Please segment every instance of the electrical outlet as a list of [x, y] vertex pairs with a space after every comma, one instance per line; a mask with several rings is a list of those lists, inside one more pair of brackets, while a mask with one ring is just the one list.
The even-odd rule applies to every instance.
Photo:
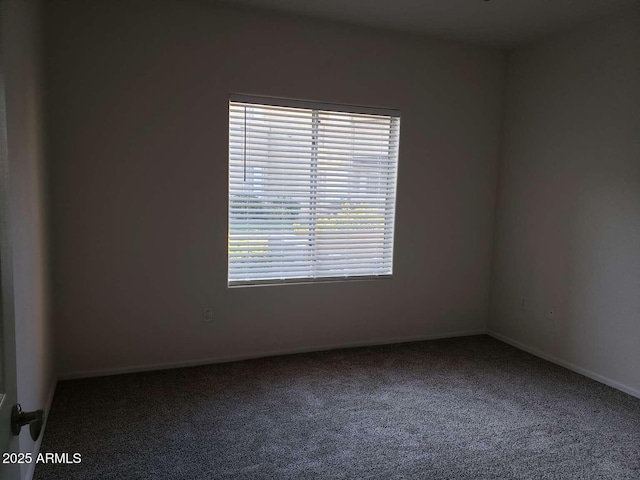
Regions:
[[528, 299], [523, 297], [523, 298], [520, 299], [520, 310], [525, 311], [528, 309]]
[[547, 319], [550, 320], [554, 320], [556, 315], [555, 309], [553, 308], [551, 308], [547, 310]]
[[203, 321], [209, 323], [209, 322], [213, 322], [214, 318], [214, 309], [211, 307], [204, 307], [203, 312]]

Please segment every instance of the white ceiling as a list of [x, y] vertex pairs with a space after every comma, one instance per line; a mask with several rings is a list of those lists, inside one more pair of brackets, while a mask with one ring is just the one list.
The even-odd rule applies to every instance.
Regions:
[[405, 31], [424, 33], [436, 36], [462, 39], [510, 47], [604, 16], [620, 14], [640, 4], [640, 0], [429, 0], [227, 0], [237, 5], [245, 5], [352, 23]]

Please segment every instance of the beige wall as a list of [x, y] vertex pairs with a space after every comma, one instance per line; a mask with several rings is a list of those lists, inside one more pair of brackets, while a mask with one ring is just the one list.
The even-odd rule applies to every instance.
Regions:
[[[18, 400], [26, 411], [45, 408], [53, 385], [54, 375], [50, 310], [46, 221], [44, 144], [41, 125], [42, 109], [39, 4], [34, 0], [8, 0], [3, 7], [3, 65], [5, 72], [8, 162], [9, 166], [9, 216], [11, 241], [13, 252], [13, 278], [15, 321], [17, 385]], [[20, 434], [20, 452], [32, 452], [34, 447], [27, 427]], [[23, 476], [29, 466], [23, 464]]]
[[[288, 351], [486, 330], [490, 263], [505, 55], [500, 51], [418, 37], [273, 15], [218, 9], [205, 1], [48, 1], [46, 15], [47, 89], [51, 146], [56, 344], [61, 375]], [[233, 92], [402, 109], [402, 118], [394, 280], [231, 289], [226, 288], [227, 100]], [[202, 322], [202, 306], [215, 308], [215, 321], [209, 325]]]
[[[640, 16], [625, 18], [599, 22], [569, 34], [551, 38], [533, 47], [517, 51], [509, 56], [502, 156], [496, 233], [490, 330], [640, 396], [640, 85]], [[521, 296], [530, 299], [528, 311], [518, 310]], [[548, 318], [549, 309], [554, 309], [554, 318]]]

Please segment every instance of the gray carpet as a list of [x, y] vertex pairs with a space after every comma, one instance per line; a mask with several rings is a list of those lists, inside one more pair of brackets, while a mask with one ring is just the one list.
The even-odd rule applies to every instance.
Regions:
[[61, 382], [58, 387], [41, 451], [82, 453], [81, 465], [39, 464], [35, 479], [431, 479], [640, 479], [640, 400], [539, 359], [486, 336], [472, 337], [294, 355], [216, 365]]

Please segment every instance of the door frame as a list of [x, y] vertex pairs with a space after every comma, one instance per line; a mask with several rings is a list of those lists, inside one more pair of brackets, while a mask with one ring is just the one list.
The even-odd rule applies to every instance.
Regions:
[[[9, 170], [7, 128], [4, 51], [6, 47], [4, 40], [5, 14], [6, 0], [0, 0], [0, 343], [1, 368], [3, 396], [0, 400], [0, 454], [6, 451], [13, 452], [18, 447], [10, 428], [11, 407], [17, 403], [17, 386], [14, 302], [13, 267], [13, 261], [10, 230], [9, 199]], [[8, 465], [0, 463], [0, 477], [8, 479], [19, 478], [19, 468], [15, 465]]]

